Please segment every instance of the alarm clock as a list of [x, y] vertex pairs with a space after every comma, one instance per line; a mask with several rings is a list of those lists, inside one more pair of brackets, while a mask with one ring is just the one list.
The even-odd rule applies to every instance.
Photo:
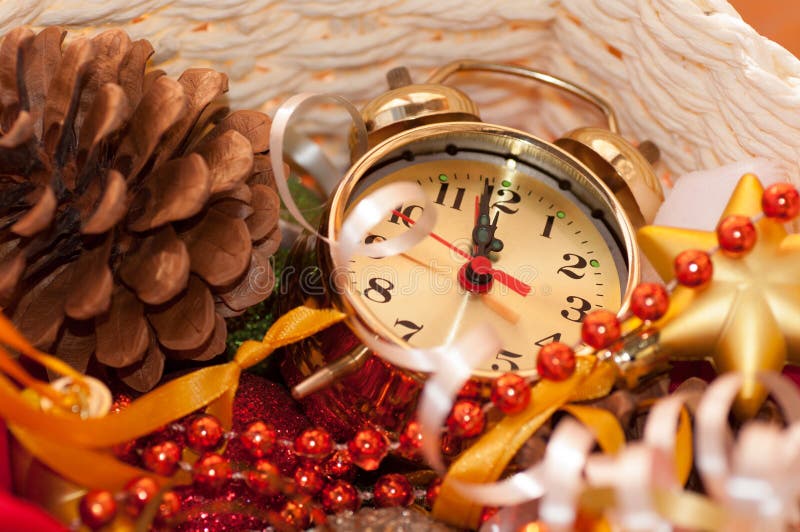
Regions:
[[[537, 350], [551, 341], [573, 343], [579, 337], [581, 320], [590, 311], [603, 308], [624, 314], [641, 270], [634, 229], [651, 219], [664, 197], [651, 165], [658, 150], [644, 142], [638, 149], [619, 135], [614, 111], [600, 96], [568, 81], [518, 66], [460, 60], [437, 70], [425, 84], [413, 84], [405, 68], [388, 73], [389, 89], [361, 110], [368, 132], [368, 151], [351, 165], [328, 200], [318, 231], [335, 242], [346, 216], [360, 200], [386, 184], [404, 182], [419, 186], [429, 201], [424, 205], [399, 200], [395, 210], [367, 234], [364, 244], [386, 240], [410, 228], [426, 208], [436, 209], [436, 223], [431, 233], [409, 251], [388, 257], [357, 255], [342, 263], [323, 240], [309, 235], [296, 241], [283, 276], [279, 312], [300, 303], [313, 306], [332, 306], [346, 312], [348, 320], [286, 350], [280, 370], [311, 419], [343, 438], [370, 422], [390, 431], [400, 430], [410, 418], [426, 376], [391, 365], [366, 348], [360, 335], [370, 334], [396, 344], [425, 347], [447, 344], [477, 324], [489, 322], [500, 338], [504, 348], [473, 373], [472, 383], [477, 392], [506, 371], [535, 376]], [[608, 128], [585, 127], [550, 143], [523, 131], [481, 121], [478, 107], [465, 93], [444, 83], [452, 74], [465, 71], [485, 71], [532, 79], [562, 89], [597, 106], [606, 116]]]

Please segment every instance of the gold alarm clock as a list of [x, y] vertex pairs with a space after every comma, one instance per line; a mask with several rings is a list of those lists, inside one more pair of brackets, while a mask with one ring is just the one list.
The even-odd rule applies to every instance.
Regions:
[[[489, 322], [502, 340], [503, 349], [474, 372], [473, 379], [478, 385], [509, 371], [528, 376], [536, 372], [536, 355], [541, 346], [554, 341], [573, 343], [580, 335], [580, 322], [589, 311], [603, 308], [623, 313], [640, 275], [640, 260], [634, 230], [652, 217], [664, 197], [649, 160], [658, 152], [649, 142], [638, 149], [619, 135], [613, 110], [601, 97], [568, 81], [518, 66], [459, 60], [436, 71], [425, 84], [412, 84], [406, 69], [395, 69], [388, 74], [390, 89], [362, 109], [370, 147], [346, 172], [328, 201], [319, 232], [336, 241], [346, 216], [361, 199], [388, 183], [407, 182], [420, 187], [437, 213], [432, 233], [407, 252], [387, 257], [356, 256], [341, 265], [324, 242], [312, 237], [300, 239], [291, 254], [289, 275], [283, 282], [291, 297], [283, 297], [280, 304], [332, 305], [348, 313], [348, 322], [293, 347], [282, 361], [282, 372], [314, 421], [344, 436], [366, 423], [376, 423], [389, 430], [398, 430], [407, 422], [425, 376], [390, 365], [364, 347], [360, 335], [371, 334], [401, 345], [428, 347], [446, 344], [480, 323]], [[477, 105], [460, 90], [442, 83], [453, 74], [464, 71], [487, 71], [540, 81], [576, 95], [598, 107], [607, 118], [608, 128], [580, 128], [551, 143], [503, 125], [481, 122]], [[365, 239], [366, 245], [401, 234], [415, 223], [426, 206], [399, 200], [396, 208]]]

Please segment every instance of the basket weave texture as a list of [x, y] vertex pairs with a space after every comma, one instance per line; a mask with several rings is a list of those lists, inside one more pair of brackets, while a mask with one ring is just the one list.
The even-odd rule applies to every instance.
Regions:
[[[174, 75], [191, 66], [209, 66], [229, 73], [231, 105], [271, 111], [289, 95], [298, 92], [325, 92], [342, 94], [359, 104], [385, 90], [384, 72], [397, 65], [408, 66], [416, 80], [423, 80], [433, 68], [454, 59], [468, 58], [521, 63], [589, 86], [613, 102], [625, 134], [636, 139], [651, 139], [660, 146], [667, 170], [676, 175], [759, 155], [782, 161], [791, 180], [800, 185], [800, 61], [778, 45], [759, 35], [724, 0], [475, 0], [172, 0], [107, 0], [99, 3], [82, 0], [19, 0], [0, 3], [0, 34], [17, 25], [60, 25], [77, 34], [94, 34], [112, 25], [124, 28], [135, 38], [149, 38], [156, 50], [152, 65]], [[584, 106], [542, 90], [548, 99], [534, 98], [539, 90], [516, 80], [461, 78], [461, 86], [479, 102], [484, 119], [551, 137], [588, 122], [592, 115]], [[320, 112], [315, 115], [316, 127], [324, 130], [341, 121], [341, 115]]]

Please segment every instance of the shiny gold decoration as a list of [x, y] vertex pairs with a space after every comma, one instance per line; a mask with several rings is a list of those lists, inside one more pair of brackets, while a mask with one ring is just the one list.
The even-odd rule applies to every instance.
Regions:
[[[663, 325], [660, 335], [661, 350], [668, 353], [672, 359], [710, 359], [718, 372], [739, 371], [744, 373], [746, 380], [734, 405], [734, 412], [741, 417], [753, 417], [768, 394], [754, 377], [760, 371], [780, 371], [787, 362], [800, 363], [800, 235], [787, 233], [782, 223], [764, 217], [757, 222], [758, 240], [751, 252], [739, 258], [731, 257], [720, 251], [713, 254], [714, 275], [708, 287], [693, 289], [680, 286], [673, 291], [670, 311], [662, 320]], [[663, 278], [670, 281], [674, 276], [673, 261], [680, 252], [688, 249], [711, 250], [717, 246], [716, 234], [712, 232], [653, 226], [647, 226], [639, 232], [640, 246]], [[738, 214], [752, 217], [761, 213], [762, 185], [754, 175], [746, 174], [739, 182], [722, 216]]]

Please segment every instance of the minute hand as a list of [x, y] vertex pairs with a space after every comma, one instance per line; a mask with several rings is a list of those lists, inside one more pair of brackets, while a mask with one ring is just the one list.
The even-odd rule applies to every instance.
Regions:
[[[498, 281], [522, 296], [527, 296], [531, 290], [531, 286], [516, 278], [498, 269], [492, 269], [491, 274]], [[430, 232], [429, 236], [447, 247], [452, 251], [469, 261], [475, 258], [468, 253], [458, 248], [434, 232]], [[410, 224], [415, 224], [414, 220], [397, 210], [393, 210], [392, 213]]]

